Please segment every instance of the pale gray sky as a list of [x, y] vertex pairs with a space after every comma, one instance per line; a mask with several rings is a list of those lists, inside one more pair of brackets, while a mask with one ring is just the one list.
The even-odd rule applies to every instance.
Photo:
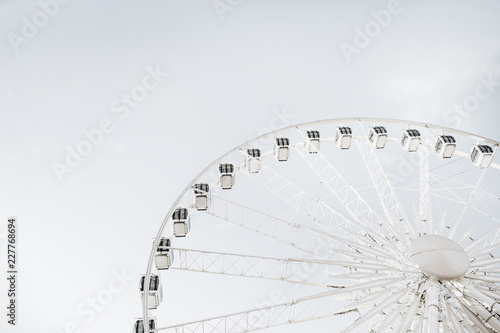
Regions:
[[[0, 219], [19, 217], [19, 327], [8, 327], [2, 313], [1, 332], [65, 332], [65, 326], [74, 322], [82, 332], [127, 331], [141, 309], [136, 277], [145, 270], [150, 243], [171, 203], [194, 176], [217, 157], [233, 147], [268, 130], [312, 120], [354, 116], [388, 117], [424, 121], [461, 129], [499, 140], [500, 70], [500, 4], [496, 1], [263, 1], [194, 0], [190, 1], [66, 1], [45, 0], [24, 2], [0, 1]], [[91, 317], [87, 299], [102, 293], [122, 270], [136, 280], [123, 279], [123, 287], [103, 309]], [[66, 157], [95, 128], [101, 128], [102, 139], [97, 135], [88, 156], [68, 167]], [[0, 294], [5, 296], [6, 282], [1, 278]], [[0, 222], [0, 234], [6, 234], [5, 222]], [[137, 103], [123, 96], [135, 94]], [[226, 11], [214, 6], [224, 2]]]

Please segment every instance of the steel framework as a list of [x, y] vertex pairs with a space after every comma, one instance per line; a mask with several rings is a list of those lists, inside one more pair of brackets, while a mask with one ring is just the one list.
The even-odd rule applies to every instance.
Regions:
[[[197, 220], [204, 216], [249, 230], [266, 240], [275, 241], [296, 251], [292, 257], [266, 256], [239, 254], [234, 251], [211, 251], [178, 247], [168, 248], [175, 259], [168, 270], [160, 271], [166, 277], [169, 270], [177, 270], [235, 276], [260, 280], [272, 280], [295, 284], [309, 288], [326, 288], [326, 292], [313, 294], [271, 306], [186, 323], [155, 328], [154, 331], [179, 332], [249, 332], [286, 324], [354, 315], [355, 320], [343, 328], [343, 332], [408, 332], [485, 332], [500, 331], [500, 218], [497, 214], [499, 193], [490, 190], [498, 187], [500, 165], [495, 158], [490, 166], [481, 170], [469, 163], [470, 153], [457, 149], [452, 158], [445, 161], [431, 154], [426, 134], [441, 131], [455, 135], [458, 142], [478, 143], [499, 147], [499, 142], [476, 135], [436, 125], [400, 120], [372, 118], [351, 118], [320, 121], [291, 126], [256, 138], [236, 147], [213, 162], [190, 183], [176, 200], [160, 227], [152, 249], [146, 272], [147, 277], [153, 273], [156, 250], [160, 240], [167, 232], [173, 211], [181, 205], [196, 213], [192, 217], [194, 229]], [[459, 244], [470, 260], [468, 272], [459, 278], [446, 280], [424, 274], [411, 258], [409, 249], [415, 240], [428, 234], [441, 235]], [[396, 175], [392, 154], [410, 154], [401, 147], [397, 152], [394, 148], [400, 141], [397, 135], [388, 137], [385, 149], [377, 149], [369, 142], [366, 129], [374, 124], [387, 126], [389, 135], [394, 134], [394, 129], [417, 128], [424, 134], [416, 155], [420, 159], [410, 175]], [[239, 189], [220, 191], [210, 176], [220, 163], [234, 161], [236, 173], [246, 177], [237, 179], [242, 189], [248, 182], [257, 184], [263, 192], [272, 196], [279, 207], [287, 207], [287, 214], [278, 214], [270, 202], [268, 206], [255, 207], [250, 197], [246, 203], [231, 199], [231, 191], [241, 194]], [[351, 183], [352, 175], [338, 171], [336, 154], [343, 154], [334, 144], [334, 125], [353, 127], [353, 147], [343, 146], [363, 162], [363, 182]], [[203, 193], [209, 202], [208, 210], [196, 212], [195, 205], [187, 204], [195, 183], [209, 182], [211, 190]], [[291, 150], [289, 158], [276, 162], [266, 139], [273, 137], [287, 138]], [[321, 133], [321, 146], [317, 152], [306, 149], [304, 133], [311, 128]], [[323, 190], [322, 195], [295, 180], [305, 172], [319, 180]], [[258, 162], [245, 154], [247, 148], [259, 149], [258, 164], [247, 170], [244, 160]], [[309, 168], [286, 173], [281, 170], [288, 166], [295, 169], [299, 159]], [[376, 199], [359, 187], [360, 183], [374, 191]], [[145, 306], [142, 319], [147, 322], [151, 314]], [[144, 290], [149, 290], [149, 279], [145, 278]], [[155, 316], [161, 319], [161, 305]], [[144, 299], [146, 305], [149, 294], [145, 292]], [[179, 244], [190, 239], [190, 233]]]

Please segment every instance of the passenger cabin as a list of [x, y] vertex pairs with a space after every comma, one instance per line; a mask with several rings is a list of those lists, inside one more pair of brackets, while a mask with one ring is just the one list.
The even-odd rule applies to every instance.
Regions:
[[188, 213], [188, 210], [185, 208], [177, 208], [172, 215], [172, 221], [173, 233], [175, 237], [182, 237], [186, 236], [190, 229], [190, 221]]
[[342, 149], [349, 149], [350, 147], [351, 142], [352, 138], [352, 131], [350, 127], [337, 127], [335, 142], [338, 147]]
[[[160, 276], [152, 274], [150, 280], [148, 298], [148, 309], [156, 309], [160, 305], [163, 298], [162, 285], [161, 287]], [[145, 291], [144, 293], [145, 285], [145, 275], [141, 275], [140, 283], [141, 301], [144, 306]]]
[[174, 254], [172, 250], [170, 250], [171, 244], [171, 240], [168, 238], [162, 237], [160, 240], [159, 244], [156, 251], [155, 260], [156, 268], [159, 270], [165, 270], [169, 268], [172, 264], [174, 259]]
[[220, 164], [219, 167], [219, 175], [218, 180], [220, 185], [222, 189], [230, 189], [233, 187], [234, 183], [234, 166], [231, 164]]
[[[133, 333], [144, 333], [145, 331], [144, 324], [144, 320], [142, 319], [137, 319], [135, 323]], [[152, 318], [148, 318], [149, 322], [149, 328], [150, 332], [153, 332], [155, 330], [156, 326], [156, 318], [154, 317]]]
[[318, 131], [306, 131], [306, 140], [305, 147], [308, 152], [313, 154], [318, 152], [320, 148], [320, 132]]
[[474, 165], [480, 167], [480, 168], [484, 168], [488, 167], [491, 163], [493, 158], [493, 150], [490, 146], [486, 145], [483, 145], [477, 144], [473, 146], [471, 154], [471, 160]]
[[287, 138], [275, 138], [274, 153], [274, 154], [278, 161], [287, 161], [289, 157], [290, 150], [290, 146], [289, 139]]
[[416, 152], [420, 143], [421, 136], [419, 131], [415, 129], [405, 129], [407, 130], [403, 130], [401, 142], [402, 146], [409, 152]]
[[247, 149], [246, 154], [246, 168], [249, 173], [258, 173], [260, 170], [261, 165], [260, 161], [261, 155], [261, 151], [258, 149]]
[[195, 184], [193, 188], [194, 198], [194, 204], [197, 210], [200, 211], [204, 211], [208, 209], [210, 197], [209, 196], [209, 185], [205, 183], [198, 183], [200, 184]]
[[435, 150], [438, 155], [444, 158], [451, 158], [456, 148], [456, 142], [453, 136], [446, 135], [442, 135], [437, 138], [437, 139], [435, 147]]
[[369, 138], [368, 136], [369, 141], [375, 149], [380, 149], [384, 148], [387, 141], [387, 131], [385, 127], [381, 126], [373, 126], [375, 127], [370, 127], [369, 134]]

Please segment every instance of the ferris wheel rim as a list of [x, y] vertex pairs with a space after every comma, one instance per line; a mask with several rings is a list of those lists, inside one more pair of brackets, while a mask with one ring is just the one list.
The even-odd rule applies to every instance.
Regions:
[[[348, 117], [344, 118], [331, 118], [295, 124], [291, 125], [268, 132], [248, 140], [236, 146], [217, 158], [194, 177], [178, 196], [172, 205], [164, 218], [153, 243], [148, 262], [144, 283], [144, 290], [148, 290], [153, 267], [156, 249], [159, 243], [170, 218], [178, 205], [188, 192], [192, 189], [196, 182], [212, 168], [222, 161], [227, 157], [241, 149], [247, 147], [260, 140], [275, 136], [275, 135], [292, 129], [318, 125], [323, 125], [333, 123], [353, 122], [366, 123], [370, 122], [375, 123], [379, 122], [385, 123], [411, 125], [449, 132], [490, 144], [496, 147], [500, 147], [500, 141], [498, 141], [469, 132], [455, 129], [445, 126], [417, 121], [392, 118], [364, 117]], [[144, 292], [143, 315], [143, 322], [147, 323], [149, 319], [148, 298], [148, 292]], [[144, 325], [144, 333], [150, 333], [149, 325]]]

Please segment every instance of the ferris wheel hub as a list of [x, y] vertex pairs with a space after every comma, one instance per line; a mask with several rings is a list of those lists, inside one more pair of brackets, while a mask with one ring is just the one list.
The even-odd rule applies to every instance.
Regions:
[[425, 235], [413, 240], [409, 251], [410, 257], [413, 261], [422, 271], [428, 275], [441, 279], [449, 280], [461, 278], [467, 273], [469, 266], [469, 258], [467, 254], [461, 246], [448, 238], [436, 235]]

